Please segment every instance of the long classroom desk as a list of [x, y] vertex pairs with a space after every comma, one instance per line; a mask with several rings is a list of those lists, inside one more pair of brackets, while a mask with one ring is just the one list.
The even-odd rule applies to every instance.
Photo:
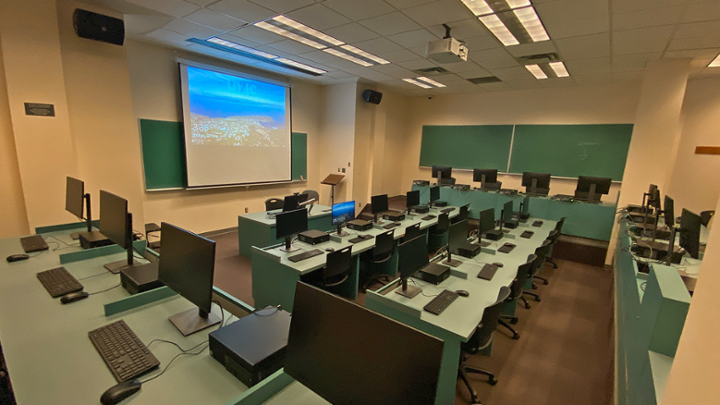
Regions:
[[[564, 217], [567, 218], [563, 226], [563, 234], [576, 236], [605, 241], [610, 241], [616, 213], [616, 204], [607, 202], [596, 204], [577, 202], [572, 203], [553, 200], [549, 197], [530, 197], [529, 214], [532, 217], [557, 221]], [[503, 205], [508, 201], [513, 201], [513, 210], [518, 212], [520, 203], [524, 199], [524, 195], [506, 195], [491, 191], [471, 190], [463, 191], [449, 187], [440, 187], [440, 199], [454, 206], [462, 206], [470, 203], [471, 218], [479, 218], [479, 211], [494, 207], [496, 218], [499, 218]], [[430, 186], [422, 186], [413, 184], [412, 190], [420, 190], [421, 201], [428, 201]]]
[[[388, 230], [375, 227], [367, 231], [359, 232], [345, 229], [350, 235], [343, 237], [340, 242], [332, 240], [316, 245], [312, 245], [298, 241], [294, 245], [300, 247], [303, 251], [318, 249], [324, 251], [320, 255], [295, 263], [291, 262], [288, 257], [302, 252], [285, 253], [279, 250], [280, 246], [261, 247], [253, 246], [252, 251], [252, 285], [254, 306], [260, 308], [270, 305], [281, 305], [287, 312], [292, 312], [296, 284], [302, 276], [325, 266], [327, 254], [324, 249], [331, 248], [337, 250], [352, 244], [353, 269], [347, 280], [337, 287], [330, 289], [333, 293], [352, 299], [357, 298], [359, 275], [359, 254], [374, 248], [375, 238], [353, 244], [348, 241], [360, 234], [366, 234], [375, 236]], [[437, 223], [437, 217], [426, 221], [421, 218], [429, 214], [416, 214], [400, 222], [400, 226], [393, 228], [395, 240], [401, 238], [408, 227], [420, 222], [422, 231]], [[384, 269], [388, 275], [395, 276], [397, 267], [397, 253], [385, 264]], [[459, 211], [457, 207], [445, 207], [454, 209], [449, 214], [450, 219], [456, 217]], [[430, 214], [438, 216], [440, 209], [432, 209]]]
[[[52, 298], [37, 279], [37, 272], [61, 266], [60, 254], [85, 254], [88, 258], [115, 246], [82, 251], [70, 237], [70, 229], [42, 234], [47, 240], [51, 250], [32, 254], [29, 260], [11, 263], [0, 261], [0, 336], [4, 354], [16, 399], [19, 404], [97, 404], [102, 393], [117, 383], [88, 337], [89, 331], [118, 320], [122, 318], [147, 346], [152, 339], [164, 339], [176, 342], [186, 349], [204, 341], [213, 327], [184, 338], [167, 319], [170, 316], [194, 307], [188, 300], [176, 295], [131, 310], [105, 317], [104, 305], [126, 301], [130, 295], [120, 287], [65, 305]], [[196, 356], [185, 356], [178, 358], [167, 372], [160, 377], [143, 385], [141, 391], [131, 399], [133, 404], [173, 403], [178, 404], [224, 404], [248, 389], [205, 351]], [[110, 254], [61, 264], [82, 283], [86, 292], [96, 292], [119, 285], [121, 276], [111, 274], [104, 269], [103, 264], [124, 259], [125, 252]], [[160, 361], [162, 371], [179, 351], [171, 345], [154, 342], [149, 348]], [[18, 237], [0, 239], [0, 257], [23, 252]], [[140, 379], [144, 379], [160, 372], [156, 370]], [[213, 312], [220, 312], [216, 305]], [[226, 320], [230, 313], [225, 311]]]
[[[282, 210], [274, 210], [246, 214], [238, 216], [238, 237], [239, 253], [247, 257], [251, 256], [253, 246], [262, 247], [266, 247], [280, 243], [282, 240], [276, 238], [276, 221], [274, 217], [269, 217], [267, 213], [278, 213]], [[332, 229], [331, 218], [331, 207], [315, 204], [308, 217], [308, 229], [326, 231]]]

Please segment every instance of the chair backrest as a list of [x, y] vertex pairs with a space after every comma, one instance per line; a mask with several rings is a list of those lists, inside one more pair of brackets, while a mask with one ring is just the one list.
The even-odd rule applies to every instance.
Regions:
[[436, 234], [442, 234], [446, 232], [447, 232], [449, 225], [449, 214], [447, 213], [442, 213], [442, 214], [438, 216], [438, 220], [437, 224], [433, 227], [433, 232]]
[[512, 300], [518, 300], [522, 295], [527, 280], [531, 275], [531, 271], [532, 267], [537, 259], [537, 256], [534, 254], [530, 254], [526, 262], [518, 267], [517, 275], [510, 287]]
[[707, 210], [709, 211], [704, 211], [700, 213], [701, 223], [703, 226], [707, 227], [710, 221], [714, 215], [715, 214], [715, 210]]
[[407, 241], [411, 240], [420, 235], [422, 232], [420, 229], [420, 223], [416, 223], [411, 226], [407, 227], [405, 233], [404, 240]]
[[282, 209], [284, 205], [284, 200], [282, 199], [274, 198], [270, 198], [265, 201], [265, 205], [266, 211], [276, 210], [278, 209]]
[[535, 254], [537, 257], [532, 267], [531, 274], [534, 275], [538, 274], [543, 265], [545, 261], [545, 257], [546, 257], [549, 251], [551, 244], [551, 240], [547, 239], [535, 250]]
[[319, 203], [319, 194], [317, 191], [311, 190], [306, 190], [301, 193], [303, 194], [307, 194], [307, 200], [313, 199], [314, 198], [316, 203]]
[[460, 207], [458, 215], [451, 220], [451, 223], [454, 224], [462, 221], [468, 219], [469, 215], [469, 207], [470, 203]]
[[327, 287], [338, 285], [345, 281], [348, 277], [352, 267], [351, 253], [352, 245], [343, 248], [327, 254], [326, 266], [323, 270], [323, 285]]
[[562, 217], [556, 224], [555, 230], [559, 232], [560, 233], [562, 232], [562, 228], [566, 219], [566, 217]]
[[502, 306], [505, 300], [509, 297], [511, 292], [510, 288], [503, 286], [500, 290], [498, 296], [497, 301], [489, 307], [485, 308], [481, 322], [482, 326], [472, 335], [469, 343], [472, 348], [482, 349], [488, 346], [492, 341], [493, 333], [497, 328], [501, 313]]
[[551, 241], [551, 245], [553, 245], [556, 243], [560, 236], [560, 232], [556, 230], [552, 230], [549, 234], [547, 238], [548, 239]]
[[492, 190], [500, 190], [502, 187], [502, 182], [500, 181], [493, 183], [488, 183], [483, 185], [485, 189]]
[[395, 247], [394, 230], [395, 229], [391, 229], [380, 234], [375, 237], [375, 246], [372, 252], [373, 261], [376, 263], [385, 261], [389, 259], [394, 252]]

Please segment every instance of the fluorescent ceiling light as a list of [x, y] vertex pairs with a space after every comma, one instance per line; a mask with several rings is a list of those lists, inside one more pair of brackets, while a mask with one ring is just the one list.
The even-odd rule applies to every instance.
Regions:
[[272, 18], [276, 21], [300, 31], [313, 36], [319, 39], [331, 44], [335, 46], [343, 45], [345, 43], [333, 37], [311, 28], [303, 24], [291, 19], [281, 15]]
[[345, 59], [362, 66], [366, 67], [373, 66], [373, 64], [352, 56], [345, 53], [332, 48], [327, 48], [322, 50], [323, 51], [338, 57]]
[[493, 14], [485, 16], [479, 17], [480, 20], [505, 46], [517, 45], [519, 42], [507, 28], [497, 15]]
[[430, 79], [426, 77], [417, 77], [417, 79], [430, 84], [436, 87], [445, 87], [447, 86], [434, 80]]
[[319, 49], [323, 49], [327, 46], [317, 42], [296, 34], [276, 26], [263, 21], [254, 24], [255, 26], [288, 38], [312, 47]]
[[535, 78], [539, 80], [541, 79], [545, 79], [549, 78], [547, 76], [537, 64], [533, 64], [529, 65], [525, 65], [526, 69], [532, 73], [535, 77]]
[[508, 5], [511, 9], [514, 9], [522, 7], [531, 6], [531, 4], [530, 0], [506, 0], [506, 1]]
[[479, 16], [494, 13], [494, 10], [488, 6], [488, 4], [483, 0], [461, 0], [464, 4], [475, 16]]
[[316, 73], [321, 74], [327, 73], [327, 71], [304, 64], [295, 61], [290, 59], [284, 58], [277, 58], [276, 61], [285, 64], [292, 66], [309, 71]]
[[713, 61], [712, 60], [708, 66], [709, 67], [720, 67], [720, 55], [718, 55]]
[[513, 11], [534, 42], [546, 41], [550, 39], [533, 7], [525, 7]]
[[564, 64], [565, 63], [558, 61], [560, 62], [553, 62], [549, 63], [550, 66], [558, 77], [568, 77], [570, 76]]
[[249, 47], [229, 41], [214, 37], [206, 41], [221, 45], [232, 48], [268, 59], [274, 59], [278, 56], [268, 53]]
[[403, 81], [413, 84], [422, 88], [428, 89], [432, 88], [432, 87], [426, 84], [420, 82], [416, 80], [409, 78], [404, 78]]
[[380, 64], [389, 64], [390, 62], [384, 59], [364, 51], [358, 48], [351, 45], [342, 45], [341, 48], [353, 53], [371, 60]]

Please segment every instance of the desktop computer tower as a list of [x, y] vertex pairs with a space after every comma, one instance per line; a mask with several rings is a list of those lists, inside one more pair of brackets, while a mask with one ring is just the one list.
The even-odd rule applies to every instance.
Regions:
[[473, 258], [478, 255], [481, 251], [481, 246], [476, 244], [468, 243], [459, 247], [457, 250], [457, 254], [463, 257], [468, 258]]
[[131, 266], [120, 270], [120, 277], [122, 286], [132, 295], [164, 286], [164, 284], [158, 279], [158, 262], [156, 261], [148, 264]]
[[403, 220], [405, 219], [405, 215], [400, 213], [387, 213], [383, 215], [383, 219], [389, 220], [394, 222], [398, 222]]
[[443, 201], [434, 201], [433, 204], [433, 206], [438, 207], [445, 207], [449, 204], [447, 202]]
[[103, 235], [98, 231], [94, 231], [90, 232], [83, 232], [79, 233], [80, 246], [84, 249], [96, 248], [99, 247], [113, 245], [114, 243], [109, 239]]
[[492, 240], [496, 241], [502, 239], [503, 235], [504, 237], [504, 232], [499, 229], [495, 229], [485, 233], [483, 237], [486, 239]]
[[371, 229], [372, 229], [373, 225], [369, 222], [364, 220], [363, 220], [358, 219], [347, 222], [347, 228], [358, 231], [365, 231]]
[[439, 284], [450, 276], [450, 268], [446, 266], [435, 263], [431, 263], [419, 271], [413, 276], [427, 282], [435, 285]]
[[420, 214], [424, 213], [428, 213], [430, 210], [429, 206], [423, 205], [417, 205], [419, 206], [415, 206], [411, 207], [411, 210], [416, 213]]
[[321, 231], [317, 230], [309, 230], [298, 234], [298, 239], [299, 241], [313, 245], [328, 241], [330, 240], [330, 235], [326, 232]]
[[503, 223], [503, 226], [510, 229], [514, 229], [517, 228], [519, 222], [517, 221], [519, 220], [511, 220], [511, 221]]

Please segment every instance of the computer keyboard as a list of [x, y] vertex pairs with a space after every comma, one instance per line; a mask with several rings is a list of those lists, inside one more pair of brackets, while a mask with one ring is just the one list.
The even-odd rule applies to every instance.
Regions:
[[54, 299], [69, 293], [83, 290], [83, 286], [63, 267], [59, 267], [37, 273], [38, 279]]
[[543, 221], [537, 220], [533, 222], [532, 226], [537, 227], [539, 227], [543, 225]]
[[427, 216], [420, 218], [425, 221], [430, 220], [436, 218], [436, 216], [434, 215], [427, 215]]
[[34, 236], [25, 237], [20, 239], [21, 244], [25, 253], [29, 253], [41, 251], [48, 250], [48, 246], [42, 236], [38, 235], [32, 235]]
[[513, 189], [500, 189], [498, 192], [498, 193], [506, 195], [517, 195], [518, 193], [518, 191]]
[[368, 240], [373, 238], [373, 236], [369, 235], [358, 235], [357, 237], [349, 240], [349, 242], [354, 244], [357, 243]]
[[535, 232], [527, 230], [529, 231], [525, 231], [520, 235], [522, 238], [526, 238], [526, 239], [531, 237], [535, 234], [533, 233]]
[[497, 250], [500, 252], [505, 253], [509, 253], [517, 246], [511, 243], [506, 243]]
[[422, 308], [426, 311], [432, 313], [436, 315], [440, 315], [448, 306], [458, 298], [458, 294], [449, 290], [444, 290], [427, 304]]
[[494, 276], [499, 267], [493, 264], [485, 264], [477, 276], [479, 278], [490, 281]]
[[384, 229], [391, 229], [395, 227], [400, 226], [400, 223], [396, 222], [395, 223], [391, 223], [383, 226]]
[[442, 213], [446, 213], [450, 212], [454, 210], [454, 208], [447, 208], [440, 211]]
[[322, 254], [322, 251], [318, 249], [313, 249], [315, 250], [312, 250], [300, 253], [293, 256], [288, 257], [289, 260], [293, 262], [298, 262]]
[[128, 381], [159, 367], [160, 363], [122, 319], [97, 329], [88, 332], [89, 337], [98, 352], [115, 377], [118, 382]]

